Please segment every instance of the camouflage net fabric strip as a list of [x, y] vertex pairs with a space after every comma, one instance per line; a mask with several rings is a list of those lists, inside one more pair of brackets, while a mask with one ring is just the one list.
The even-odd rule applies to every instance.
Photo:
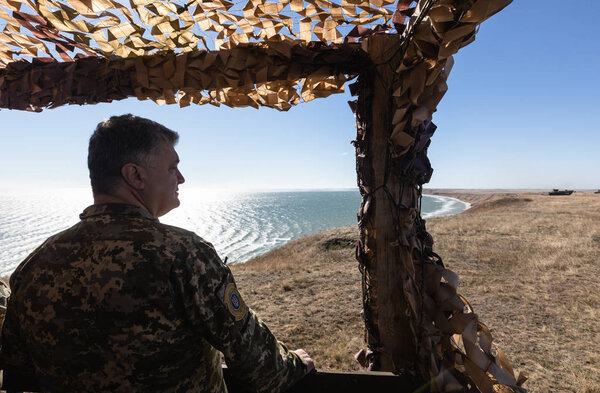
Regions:
[[23, 56], [30, 57], [43, 56], [67, 61], [78, 54], [92, 54], [104, 56], [135, 57], [159, 51], [183, 52], [201, 50], [227, 49], [243, 43], [296, 40], [341, 43], [344, 36], [343, 29], [370, 24], [392, 24], [404, 19], [408, 6], [397, 6], [395, 0], [343, 0], [336, 2], [328, 0], [245, 0], [237, 1], [223, 0], [153, 1], [131, 0], [127, 2], [112, 0], [0, 0], [0, 67]]
[[67, 104], [89, 104], [112, 101], [134, 96], [141, 100], [151, 99], [160, 104], [178, 104], [182, 107], [192, 104], [223, 104], [234, 107], [250, 106], [255, 107], [264, 106], [285, 110], [296, 104], [343, 91], [348, 74], [357, 73], [369, 60], [358, 44], [327, 45], [320, 43], [305, 44], [298, 41], [288, 41], [259, 44], [242, 44], [230, 50], [176, 53], [163, 53], [124, 59], [110, 59], [95, 57], [80, 58], [72, 62], [45, 61], [38, 59], [30, 63], [26, 61], [11, 62], [4, 70], [0, 70], [0, 107], [39, 111], [46, 107], [52, 108]]
[[[430, 122], [437, 106], [447, 89], [446, 81], [453, 64], [452, 54], [473, 41], [479, 24], [509, 4], [513, 0], [481, 0], [474, 2], [463, 2], [448, 0], [433, 1], [421, 0], [400, 40], [401, 54], [396, 53], [385, 62], [378, 58], [375, 63], [392, 65], [396, 67], [391, 89], [394, 103], [392, 112], [390, 136], [390, 155], [391, 171], [404, 178], [412, 178], [414, 182], [413, 214], [405, 215], [407, 222], [396, 222], [400, 238], [395, 243], [406, 251], [406, 255], [422, 255], [415, 258], [403, 258], [405, 265], [402, 286], [411, 316], [411, 328], [415, 335], [415, 345], [418, 349], [418, 364], [421, 374], [431, 377], [432, 390], [441, 392], [462, 391], [469, 385], [469, 391], [479, 391], [483, 393], [506, 392], [525, 392], [521, 385], [527, 379], [523, 373], [515, 376], [512, 366], [502, 350], [493, 346], [490, 330], [480, 321], [467, 301], [457, 293], [458, 276], [431, 256], [433, 241], [428, 245], [427, 234], [418, 212], [418, 197], [421, 185], [429, 181], [431, 170], [415, 178], [418, 172], [419, 154], [424, 154], [435, 128]], [[359, 213], [359, 221], [369, 221], [369, 208], [374, 184], [367, 178], [360, 186], [367, 197]], [[369, 247], [369, 239], [361, 237], [356, 256], [366, 270], [373, 252]], [[361, 165], [362, 146], [369, 125], [358, 126], [357, 149], [357, 165]], [[369, 105], [361, 95], [369, 95], [363, 91], [356, 104], [358, 120], [365, 120]], [[379, 342], [377, 325], [368, 334], [374, 336], [373, 342]], [[365, 277], [367, 293], [370, 285], [368, 272]], [[368, 354], [362, 353], [359, 357], [365, 364]], [[364, 168], [360, 170], [370, 177], [369, 170]]]
[[342, 72], [327, 67], [298, 77], [297, 67], [279, 62], [272, 64], [257, 56], [245, 58], [238, 48], [249, 47], [277, 51], [288, 57], [292, 49], [317, 43], [332, 44], [342, 42], [341, 27], [356, 27], [347, 34], [346, 41], [355, 42], [368, 25], [379, 23], [377, 29], [403, 31], [405, 19], [411, 14], [410, 1], [378, 0], [342, 0], [339, 4], [325, 0], [286, 0], [278, 1], [256, 0], [236, 2], [225, 0], [176, 2], [172, 1], [146, 2], [131, 0], [128, 4], [113, 0], [0, 0], [0, 107], [39, 111], [46, 107], [53, 108], [69, 103], [84, 104], [106, 102], [131, 96], [141, 99], [151, 99], [160, 104], [223, 104], [234, 107], [263, 106], [284, 110], [300, 103], [342, 92], [347, 79]]

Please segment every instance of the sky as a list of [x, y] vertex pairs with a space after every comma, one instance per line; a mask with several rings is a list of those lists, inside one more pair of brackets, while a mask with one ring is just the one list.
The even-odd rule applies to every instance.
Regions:
[[[554, 188], [600, 189], [600, 128], [596, 119], [600, 102], [600, 22], [600, 1], [582, 0], [567, 4], [557, 0], [515, 0], [511, 5], [481, 25], [475, 42], [459, 51], [448, 82], [449, 88], [432, 119], [438, 127], [428, 151], [435, 172], [427, 188], [549, 189]], [[180, 108], [176, 105], [159, 106], [152, 102], [133, 99], [87, 106], [66, 106], [40, 113], [0, 110], [0, 188], [27, 188], [86, 187], [89, 183], [86, 164], [87, 142], [97, 123], [113, 115], [128, 113], [150, 118], [180, 133], [180, 144], [176, 147], [181, 159], [180, 168], [186, 179], [185, 187], [236, 190], [355, 188], [356, 184], [354, 149], [351, 143], [356, 134], [354, 117], [347, 104], [352, 97], [347, 93], [301, 104], [284, 113], [271, 109], [214, 107], [209, 105]]]

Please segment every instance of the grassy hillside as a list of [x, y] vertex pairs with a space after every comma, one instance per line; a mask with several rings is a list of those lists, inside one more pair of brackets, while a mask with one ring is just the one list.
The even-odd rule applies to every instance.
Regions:
[[[446, 265], [460, 275], [459, 290], [471, 303], [483, 322], [491, 328], [496, 341], [507, 354], [516, 369], [527, 372], [531, 379], [524, 385], [531, 392], [600, 392], [600, 194], [576, 193], [571, 196], [550, 196], [539, 194], [462, 194], [449, 194], [473, 203], [473, 208], [459, 215], [428, 219], [428, 227], [436, 242], [434, 250], [443, 257]], [[354, 256], [354, 243], [357, 237], [357, 229], [351, 227], [336, 229], [300, 239], [233, 269], [240, 289], [246, 300], [269, 325], [278, 337], [292, 347], [306, 348], [321, 369], [353, 370], [360, 369], [352, 356], [363, 347], [363, 333], [360, 276]]]

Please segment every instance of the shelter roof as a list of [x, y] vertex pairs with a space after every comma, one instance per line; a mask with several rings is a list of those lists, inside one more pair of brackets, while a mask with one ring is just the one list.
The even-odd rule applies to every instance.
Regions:
[[[0, 74], [1, 82], [0, 106], [20, 109], [39, 110], [44, 107], [54, 107], [67, 103], [94, 103], [134, 95], [141, 99], [152, 99], [159, 103], [208, 103], [235, 106], [268, 106], [283, 110], [301, 102], [343, 91], [347, 69], [313, 69], [309, 75], [287, 65], [294, 55], [297, 62], [299, 53], [304, 53], [303, 61], [312, 60], [321, 52], [301, 51], [301, 47], [319, 48], [354, 41], [370, 27], [394, 32], [403, 29], [405, 18], [413, 12], [411, 0], [243, 0], [186, 0], [148, 2], [140, 0], [0, 0]], [[71, 79], [74, 86], [59, 87], [50, 80]], [[120, 73], [119, 84], [125, 83], [124, 87], [115, 86], [114, 73]], [[177, 83], [186, 79], [191, 83]], [[125, 86], [132, 81], [135, 86]]]
[[[447, 59], [461, 47], [472, 41], [479, 23], [505, 6], [510, 0], [333, 0], [175, 0], [171, 1], [113, 0], [0, 0], [0, 107], [38, 111], [66, 104], [87, 104], [112, 101], [134, 96], [141, 100], [151, 99], [158, 103], [186, 105], [190, 103], [253, 107], [266, 106], [284, 111], [301, 102], [344, 91], [345, 83], [366, 64], [365, 48], [356, 43], [366, 34], [385, 33], [402, 42], [401, 51], [407, 53], [396, 73], [409, 72], [412, 82], [399, 89], [403, 91], [410, 87], [412, 103], [420, 105], [416, 98], [423, 90], [421, 84], [431, 85], [447, 64]], [[432, 103], [420, 118], [430, 116], [436, 103]]]
[[411, 12], [408, 6], [412, 1], [378, 0], [343, 0], [337, 2], [326, 0], [264, 0], [158, 1], [132, 0], [128, 2], [113, 0], [0, 0], [0, 17], [5, 23], [0, 34], [0, 64], [5, 65], [18, 58], [44, 56], [70, 61], [76, 55], [118, 56], [123, 58], [146, 55], [160, 51], [182, 52], [203, 50], [230, 49], [239, 44], [278, 41], [300, 40], [306, 42], [317, 41], [340, 44], [350, 27], [380, 24], [392, 28], [390, 21], [393, 16], [397, 25], [403, 22], [406, 14]]

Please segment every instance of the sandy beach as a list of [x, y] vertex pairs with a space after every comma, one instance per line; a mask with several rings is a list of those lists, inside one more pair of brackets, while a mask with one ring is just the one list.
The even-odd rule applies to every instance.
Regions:
[[[531, 392], [600, 392], [600, 283], [600, 195], [589, 192], [577, 192], [570, 196], [549, 196], [541, 191], [527, 192], [520, 190], [427, 190], [431, 194], [452, 196], [472, 204], [472, 208], [460, 214], [429, 219], [427, 225], [435, 240], [434, 251], [441, 255], [446, 266], [460, 275], [459, 292], [467, 298], [482, 321], [492, 329], [495, 341], [509, 357], [515, 369], [527, 373], [530, 379], [523, 385]], [[353, 251], [358, 231], [353, 227], [335, 229], [299, 239], [246, 263], [232, 267], [240, 289], [246, 300], [269, 325], [277, 336], [291, 347], [305, 348], [314, 358], [319, 369], [328, 370], [360, 370], [353, 355], [364, 347], [360, 277]]]

